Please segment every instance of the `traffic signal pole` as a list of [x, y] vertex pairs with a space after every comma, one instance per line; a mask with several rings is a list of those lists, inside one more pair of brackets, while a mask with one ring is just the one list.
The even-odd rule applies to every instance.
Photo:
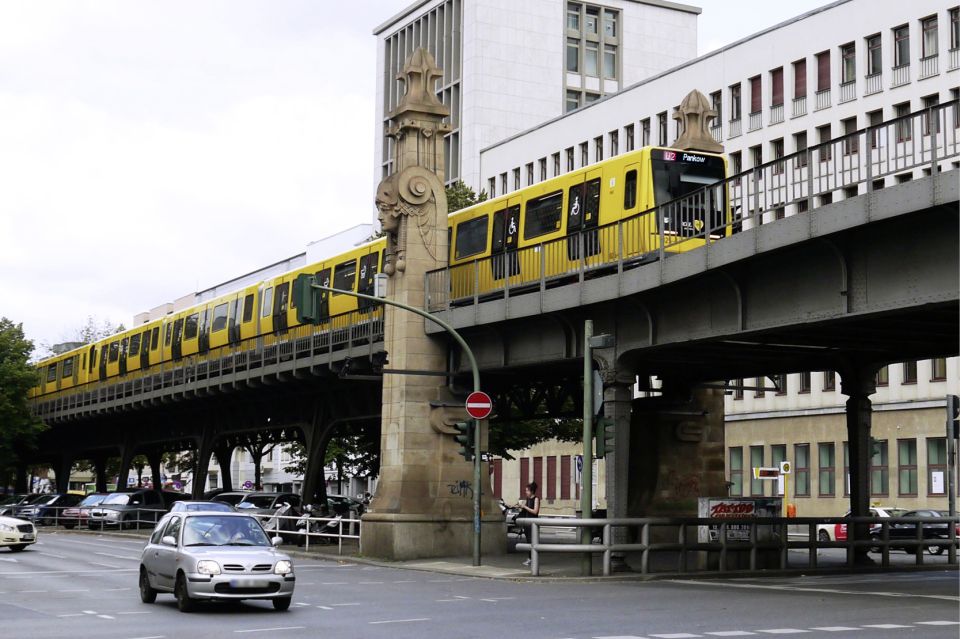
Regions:
[[[334, 288], [317, 284], [315, 280], [311, 275], [311, 289], [346, 295], [400, 308], [425, 318], [437, 324], [453, 337], [460, 346], [467, 358], [472, 372], [474, 392], [480, 392], [480, 375], [474, 354], [465, 340], [452, 326], [423, 310], [409, 305], [379, 297]], [[473, 566], [481, 566], [481, 447], [480, 420], [474, 420], [473, 496], [473, 545], [472, 550]]]
[[[593, 416], [594, 412], [593, 383], [593, 369], [591, 340], [593, 336], [593, 321], [588, 319], [584, 323], [583, 393], [583, 443], [581, 481], [581, 518], [592, 518], [592, 505], [593, 499], [592, 490]], [[581, 557], [581, 575], [588, 576], [592, 574], [592, 554], [588, 552]], [[590, 527], [580, 527], [580, 544], [592, 544], [592, 531]]]

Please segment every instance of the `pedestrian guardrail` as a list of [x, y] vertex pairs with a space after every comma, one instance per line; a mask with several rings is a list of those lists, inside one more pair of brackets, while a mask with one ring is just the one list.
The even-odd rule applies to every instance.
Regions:
[[[311, 539], [317, 539], [321, 545], [333, 544], [335, 540], [339, 554], [343, 554], [343, 540], [356, 540], [359, 544], [361, 518], [291, 516], [267, 514], [258, 514], [257, 517], [267, 532], [282, 537], [286, 541], [290, 539], [302, 540], [305, 550], [309, 550]], [[306, 521], [305, 529], [298, 528], [296, 524]]]
[[[614, 556], [632, 552], [639, 555], [639, 573], [644, 574], [668, 573], [721, 574], [735, 571], [790, 570], [818, 571], [824, 568], [819, 565], [819, 550], [841, 548], [846, 550], [846, 566], [853, 569], [858, 563], [858, 556], [871, 552], [880, 553], [882, 569], [890, 567], [890, 550], [905, 550], [914, 554], [916, 565], [924, 565], [924, 551], [931, 549], [946, 550], [948, 565], [957, 565], [959, 518], [898, 517], [894, 518], [859, 517], [809, 518], [690, 518], [626, 518], [582, 519], [522, 518], [517, 520], [518, 525], [531, 527], [531, 540], [516, 545], [517, 551], [529, 551], [531, 556], [531, 575], [540, 576], [542, 554], [561, 553], [584, 553], [602, 555], [602, 571], [605, 576], [611, 575]], [[591, 529], [592, 544], [545, 543], [540, 539], [543, 528], [571, 527]], [[821, 539], [820, 530], [845, 524], [846, 540], [837, 540], [828, 532], [829, 541]], [[805, 550], [806, 561], [800, 562], [789, 554], [791, 550]], [[797, 539], [790, 528], [806, 530], [806, 539]], [[659, 557], [667, 561], [654, 561]]]

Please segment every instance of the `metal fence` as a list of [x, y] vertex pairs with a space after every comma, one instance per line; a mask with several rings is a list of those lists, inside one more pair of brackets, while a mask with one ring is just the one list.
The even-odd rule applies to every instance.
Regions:
[[[268, 532], [283, 537], [288, 543], [290, 539], [295, 539], [297, 544], [302, 540], [305, 550], [309, 551], [311, 539], [315, 540], [313, 545], [326, 545], [336, 543], [338, 554], [342, 554], [344, 540], [355, 540], [359, 545], [361, 518], [325, 517], [281, 516], [268, 514], [256, 515]], [[306, 527], [302, 530], [296, 528], [296, 523], [306, 520]], [[290, 530], [284, 527], [283, 521], [292, 522], [294, 530]]]
[[811, 145], [692, 192], [680, 198], [616, 222], [524, 248], [426, 273], [426, 309], [435, 312], [492, 298], [508, 297], [567, 283], [581, 282], [595, 274], [612, 273], [693, 249], [707, 250], [724, 237], [793, 215], [801, 215], [832, 202], [863, 195], [886, 186], [891, 178], [897, 183], [957, 167], [960, 148], [960, 105], [954, 100]]
[[[913, 550], [916, 565], [924, 565], [924, 549], [937, 548], [946, 550], [948, 565], [957, 565], [959, 517], [933, 519], [916, 517], [878, 518], [874, 517], [792, 518], [779, 517], [730, 519], [689, 517], [683, 518], [556, 519], [550, 518], [520, 519], [517, 524], [530, 526], [530, 542], [517, 544], [517, 551], [529, 551], [531, 555], [531, 575], [540, 576], [542, 554], [558, 553], [601, 554], [603, 576], [611, 575], [614, 553], [635, 553], [639, 555], [639, 574], [721, 574], [735, 571], [790, 570], [816, 571], [825, 569], [819, 563], [819, 550], [839, 548], [846, 550], [846, 567], [854, 568], [858, 549], [881, 554], [880, 568], [890, 567], [890, 550]], [[590, 528], [596, 543], [542, 543], [541, 538], [542, 528]], [[819, 539], [821, 527], [845, 524], [847, 538], [840, 541]], [[806, 531], [803, 539], [791, 539], [790, 528]], [[803, 550], [804, 562], [790, 555], [790, 550]], [[615, 530], [622, 532], [628, 542], [615, 542]]]

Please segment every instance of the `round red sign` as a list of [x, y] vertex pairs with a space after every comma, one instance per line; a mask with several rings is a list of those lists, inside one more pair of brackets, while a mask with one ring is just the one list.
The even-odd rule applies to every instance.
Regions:
[[492, 413], [493, 407], [491, 398], [485, 393], [481, 391], [475, 391], [468, 396], [465, 404], [467, 413], [473, 418], [479, 420], [487, 418]]

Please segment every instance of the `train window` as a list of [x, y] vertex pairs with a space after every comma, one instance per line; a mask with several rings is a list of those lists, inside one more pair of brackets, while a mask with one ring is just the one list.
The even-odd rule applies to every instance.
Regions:
[[82, 357], [82, 362], [80, 368], [82, 370], [86, 368], [87, 356], [87, 354], [83, 352]]
[[47, 371], [47, 375], [46, 380], [48, 383], [55, 382], [57, 377], [57, 364], [55, 363], [48, 366]]
[[493, 215], [493, 228], [491, 244], [491, 249], [494, 254], [503, 250], [506, 241], [505, 237], [506, 225], [506, 209], [496, 211]]
[[270, 315], [272, 310], [273, 296], [273, 287], [268, 287], [263, 290], [261, 304], [262, 302], [261, 316], [266, 317]]
[[485, 252], [487, 245], [487, 238], [488, 216], [485, 215], [474, 219], [459, 223], [456, 232], [456, 243], [455, 258], [459, 259]]
[[524, 223], [524, 239], [529, 239], [558, 230], [561, 224], [562, 201], [563, 197], [562, 192], [558, 191], [539, 198], [532, 199], [527, 202]]
[[151, 350], [156, 350], [159, 345], [159, 327], [154, 327], [151, 332]]
[[96, 346], [91, 346], [89, 353], [89, 365], [88, 372], [92, 372], [96, 365], [96, 357], [97, 353]]
[[119, 341], [114, 341], [109, 344], [109, 357], [108, 361], [111, 363], [118, 361], [120, 352], [120, 345]]
[[600, 179], [598, 178], [586, 183], [585, 207], [584, 226], [591, 222], [594, 227], [599, 213], [600, 191]]
[[198, 329], [199, 313], [195, 313], [185, 318], [184, 327], [184, 340], [196, 338], [198, 334]]
[[129, 344], [129, 356], [136, 356], [140, 353], [141, 337], [140, 333], [135, 335], [131, 336]]
[[227, 325], [228, 313], [228, 305], [226, 302], [215, 307], [213, 311], [213, 315], [212, 332], [216, 332], [225, 329]]
[[63, 361], [62, 372], [62, 378], [65, 379], [73, 376], [74, 362], [75, 358], [71, 357]]
[[246, 323], [252, 320], [254, 311], [255, 301], [255, 297], [252, 293], [245, 296], [244, 301], [244, 306], [242, 322]]
[[122, 338], [121, 341], [121, 348], [120, 346], [121, 355], [125, 358], [128, 353], [128, 338]]
[[333, 288], [343, 290], [353, 290], [356, 273], [356, 259], [353, 259], [336, 266], [334, 272], [334, 279]]
[[172, 324], [168, 323], [167, 322], [165, 330], [164, 346], [168, 348], [171, 344], [172, 336]]
[[287, 312], [288, 308], [287, 306], [289, 297], [289, 281], [276, 286], [276, 296], [274, 308], [274, 314], [277, 315]]
[[637, 170], [634, 169], [627, 172], [625, 178], [624, 205], [624, 210], [629, 210], [634, 208], [637, 203]]

